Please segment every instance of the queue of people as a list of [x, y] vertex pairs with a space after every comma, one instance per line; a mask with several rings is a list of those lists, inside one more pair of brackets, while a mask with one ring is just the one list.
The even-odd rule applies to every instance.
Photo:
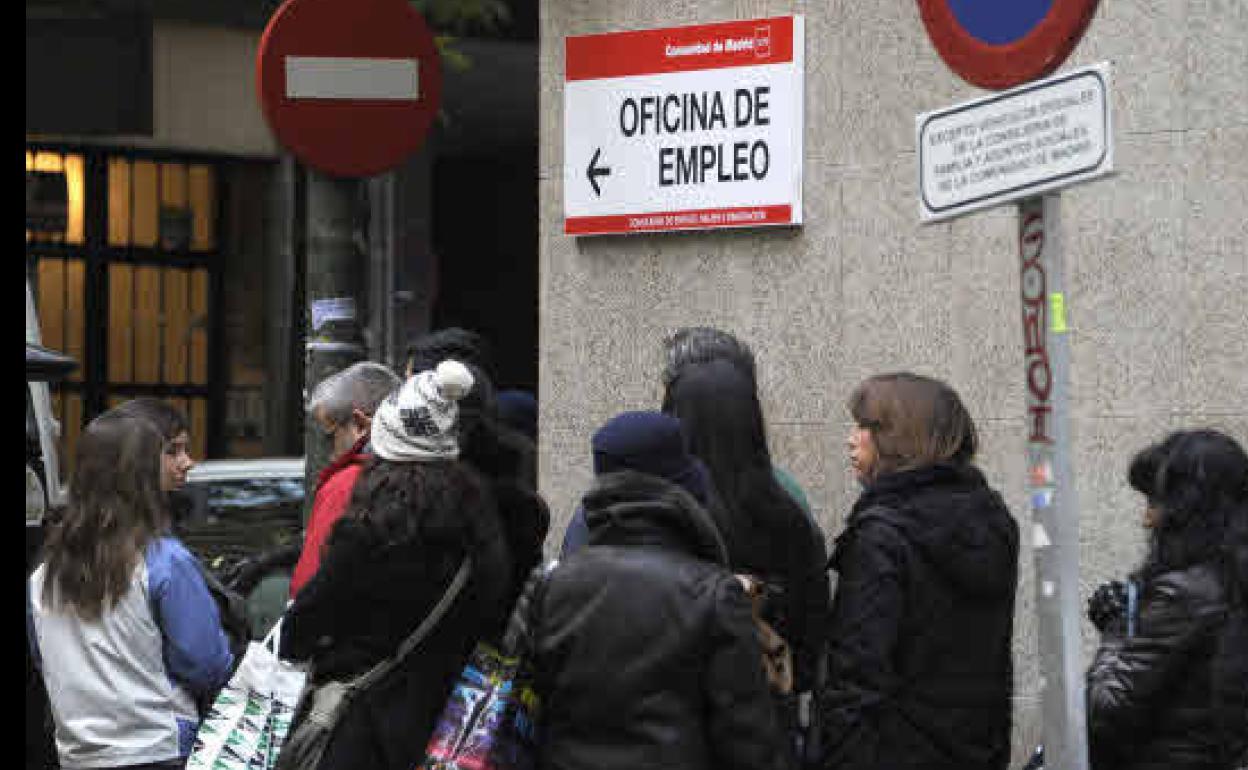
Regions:
[[[656, 410], [619, 413], [595, 430], [589, 445], [594, 473], [529, 610], [530, 661], [539, 702], [535, 764], [540, 769], [1004, 770], [1010, 763], [1014, 667], [1012, 645], [1020, 543], [1016, 519], [974, 463], [980, 444], [973, 418], [954, 389], [936, 379], [908, 373], [874, 375], [849, 394], [847, 453], [861, 492], [830, 548], [802, 489], [769, 451], [753, 353], [730, 333], [697, 326], [667, 340], [662, 402]], [[319, 479], [281, 635], [280, 654], [307, 666], [309, 688], [350, 680], [391, 659], [387, 675], [350, 701], [315, 767], [410, 770], [419, 764], [458, 675], [479, 642], [499, 639], [547, 546], [550, 512], [536, 489], [533, 401], [500, 392], [484, 340], [460, 328], [417, 339], [402, 379], [377, 363], [357, 363], [314, 389], [307, 410], [334, 443], [335, 458]], [[81, 434], [65, 515], [49, 532], [42, 561], [27, 585], [27, 629], [49, 693], [62, 768], [169, 768], [185, 766], [198, 722], [237, 662], [201, 568], [171, 534], [168, 500], [190, 467], [185, 418], [159, 402], [140, 399], [95, 418]], [[1235, 440], [1214, 430], [1178, 431], [1134, 456], [1126, 478], [1144, 497], [1150, 549], [1138, 570], [1095, 591], [1088, 614], [1103, 637], [1087, 675], [1089, 731], [1094, 770], [1235, 770], [1248, 759], [1248, 456]], [[396, 658], [417, 629], [419, 648]]]

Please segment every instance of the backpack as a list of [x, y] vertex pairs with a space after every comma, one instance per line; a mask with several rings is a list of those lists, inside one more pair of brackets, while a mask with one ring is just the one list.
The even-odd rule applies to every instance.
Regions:
[[787, 642], [763, 616], [767, 587], [765, 582], [759, 578], [748, 574], [737, 574], [736, 577], [746, 595], [750, 600], [756, 635], [762, 650], [762, 664], [769, 687], [774, 694], [785, 695], [792, 693], [794, 688], [794, 666], [791, 648]]

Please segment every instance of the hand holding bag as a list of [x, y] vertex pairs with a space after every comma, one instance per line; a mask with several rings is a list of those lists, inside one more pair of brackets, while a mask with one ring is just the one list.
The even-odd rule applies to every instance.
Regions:
[[250, 642], [242, 660], [228, 683], [217, 696], [199, 728], [194, 745], [186, 766], [188, 770], [271, 770], [275, 765], [280, 747], [290, 727], [292, 714], [305, 683], [306, 673], [300, 667], [279, 659], [275, 651], [279, 649], [281, 619], [261, 642]]
[[533, 687], [532, 666], [532, 625], [538, 593], [554, 564], [536, 568], [524, 586], [511, 615], [500, 648], [479, 641], [451, 693], [448, 702], [434, 730], [423, 761], [418, 766], [418, 770], [532, 770], [536, 760], [536, 723], [540, 701]]

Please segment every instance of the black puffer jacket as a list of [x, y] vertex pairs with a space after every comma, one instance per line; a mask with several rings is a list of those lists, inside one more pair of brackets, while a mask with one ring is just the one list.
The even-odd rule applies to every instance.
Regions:
[[1215, 668], [1223, 654], [1240, 655], [1239, 665], [1226, 668], [1244, 672], [1243, 656], [1248, 656], [1248, 647], [1219, 649], [1230, 608], [1219, 569], [1211, 564], [1203, 564], [1160, 574], [1142, 584], [1137, 628], [1133, 638], [1105, 635], [1087, 675], [1087, 705], [1090, 742], [1095, 770], [1230, 770], [1244, 760], [1248, 739], [1248, 715], [1241, 710], [1234, 718], [1240, 728], [1222, 731], [1215, 720], [1219, 713], [1214, 696]]
[[727, 555], [711, 518], [686, 491], [655, 477], [627, 471], [603, 476], [583, 500], [591, 539], [554, 571], [544, 591], [535, 627], [538, 687], [543, 699], [543, 743], [539, 766], [547, 770], [751, 770], [785, 767], [786, 746], [768, 694], [749, 606], [737, 580], [723, 566]]
[[884, 475], [864, 490], [837, 542], [831, 564], [839, 573], [829, 634], [829, 685], [821, 696], [827, 769], [870, 770], [913, 768], [927, 770], [999, 770], [1008, 766], [1010, 753], [1012, 672], [1011, 644], [1018, 557], [1018, 529], [1006, 506], [975, 468], [938, 465]]
[[314, 682], [356, 677], [396, 650], [445, 593], [466, 554], [472, 556], [470, 581], [431, 633], [393, 673], [358, 697], [335, 730], [318, 770], [410, 770], [421, 758], [455, 680], [477, 640], [501, 633], [513, 592], [510, 550], [498, 514], [484, 481], [479, 481], [474, 499], [465, 508], [431, 512], [417, 523], [414, 535], [395, 542], [381, 542], [374, 530], [349, 517], [337, 522], [320, 569], [299, 594], [285, 615], [281, 651], [284, 658], [312, 661]]

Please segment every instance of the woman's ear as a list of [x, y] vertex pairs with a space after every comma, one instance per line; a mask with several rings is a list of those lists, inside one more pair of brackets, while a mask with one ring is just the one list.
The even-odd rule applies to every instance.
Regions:
[[353, 408], [352, 413], [352, 422], [359, 430], [364, 431], [368, 430], [371, 425], [372, 417], [361, 410], [357, 408]]

